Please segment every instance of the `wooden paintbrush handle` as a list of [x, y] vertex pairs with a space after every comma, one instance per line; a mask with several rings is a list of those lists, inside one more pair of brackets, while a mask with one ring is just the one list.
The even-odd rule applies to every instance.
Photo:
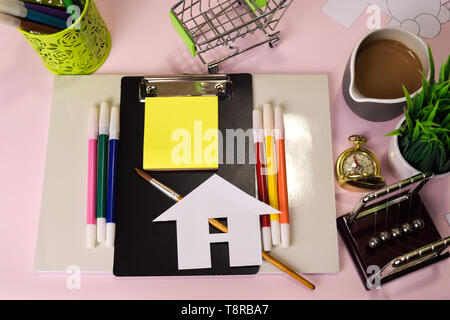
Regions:
[[279, 269], [292, 277], [310, 289], [313, 290], [316, 288], [315, 285], [310, 282], [277, 260], [267, 253], [263, 251], [262, 250], [262, 255], [264, 259], [272, 264]]
[[[316, 286], [283, 264], [267, 253], [263, 251], [262, 252], [262, 257], [267, 261], [272, 264], [279, 269], [292, 277], [310, 289], [314, 290]], [[209, 221], [210, 224], [222, 232], [226, 233], [228, 232], [228, 228], [218, 220], [210, 218]]]

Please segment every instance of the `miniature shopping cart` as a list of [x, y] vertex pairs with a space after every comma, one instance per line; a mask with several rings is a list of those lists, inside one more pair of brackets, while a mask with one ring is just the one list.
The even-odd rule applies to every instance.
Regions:
[[174, 27], [193, 56], [198, 56], [210, 73], [217, 73], [221, 62], [264, 44], [268, 44], [272, 47], [276, 46], [280, 39], [280, 32], [276, 30], [278, 24], [293, 0], [181, 0], [171, 9], [170, 16]]

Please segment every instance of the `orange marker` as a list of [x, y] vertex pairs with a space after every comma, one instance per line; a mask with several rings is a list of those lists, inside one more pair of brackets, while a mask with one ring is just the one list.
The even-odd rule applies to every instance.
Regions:
[[277, 173], [278, 193], [280, 217], [281, 241], [281, 248], [287, 248], [290, 242], [289, 221], [289, 207], [288, 202], [287, 179], [286, 170], [285, 147], [285, 129], [282, 108], [278, 106], [275, 109], [274, 114], [276, 150], [277, 158]]

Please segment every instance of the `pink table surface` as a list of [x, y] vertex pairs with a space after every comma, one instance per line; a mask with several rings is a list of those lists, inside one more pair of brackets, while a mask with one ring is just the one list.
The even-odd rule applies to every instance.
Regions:
[[[450, 299], [450, 259], [408, 275], [372, 292], [365, 291], [347, 250], [339, 237], [339, 254], [341, 271], [335, 275], [306, 275], [318, 287], [313, 293], [284, 275], [270, 275], [223, 277], [149, 278], [120, 279], [109, 275], [82, 275], [80, 290], [69, 290], [66, 285], [68, 275], [35, 274], [33, 270], [33, 260], [37, 233], [53, 82], [54, 76], [44, 68], [38, 57], [19, 32], [1, 27], [2, 48], [0, 55], [0, 299], [270, 299]], [[364, 134], [370, 138], [368, 146], [379, 156], [388, 182], [393, 183], [397, 179], [388, 170], [386, 157], [388, 141], [383, 135], [392, 130], [398, 119], [382, 123], [372, 123], [358, 118], [347, 107], [341, 94], [341, 80], [346, 60], [357, 41], [367, 32], [366, 21], [368, 16], [364, 13], [350, 29], [345, 28], [320, 11], [325, 1], [296, 0], [279, 25], [283, 40], [275, 50], [266, 46], [253, 50], [223, 65], [220, 71], [226, 73], [280, 73], [325, 74], [329, 75], [334, 159], [348, 146], [347, 137], [352, 134]], [[174, 1], [140, 0], [96, 0], [98, 7], [111, 32], [113, 49], [106, 63], [98, 70], [97, 74], [149, 74], [206, 73], [197, 59], [193, 59], [171, 27], [168, 12]], [[425, 189], [425, 200], [442, 235], [450, 235], [450, 229], [443, 216], [450, 211], [450, 179], [431, 182]], [[450, 51], [450, 23], [446, 23], [437, 39], [426, 40], [432, 47], [436, 60], [440, 62]], [[337, 217], [349, 211], [362, 194], [347, 192], [336, 186]], [[382, 15], [382, 25], [387, 24], [389, 17]]]

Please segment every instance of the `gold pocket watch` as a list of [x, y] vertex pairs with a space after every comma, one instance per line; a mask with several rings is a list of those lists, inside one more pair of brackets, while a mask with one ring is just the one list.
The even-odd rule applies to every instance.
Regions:
[[337, 177], [339, 182], [339, 185], [343, 187], [353, 187], [367, 189], [378, 189], [384, 187], [386, 183], [384, 178], [380, 176], [381, 168], [380, 163], [375, 154], [367, 149], [361, 147], [361, 145], [367, 142], [367, 138], [359, 135], [352, 135], [347, 139], [356, 145], [356, 147], [345, 150], [339, 157], [336, 164]]

